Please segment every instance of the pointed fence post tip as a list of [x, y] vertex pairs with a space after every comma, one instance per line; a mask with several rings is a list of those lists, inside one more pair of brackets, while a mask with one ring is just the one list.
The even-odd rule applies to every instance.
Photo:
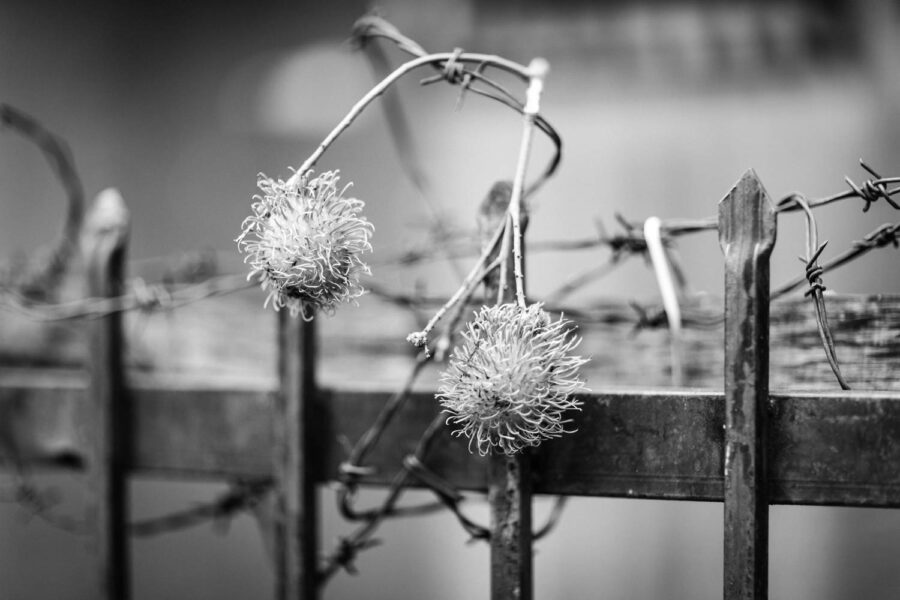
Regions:
[[724, 254], [725, 272], [724, 382], [725, 402], [724, 515], [724, 599], [729, 600], [763, 600], [767, 597], [768, 579], [768, 507], [766, 449], [766, 427], [768, 406], [769, 318], [769, 257], [775, 241], [776, 221], [774, 208], [756, 173], [749, 169], [719, 205], [719, 240]]
[[[130, 596], [130, 551], [127, 528], [129, 495], [127, 481], [130, 447], [132, 441], [130, 404], [123, 376], [124, 339], [121, 312], [114, 311], [90, 322], [90, 344], [86, 361], [89, 376], [86, 397], [84, 435], [88, 437], [86, 453], [90, 494], [88, 511], [94, 530], [90, 540], [97, 562], [98, 585], [95, 597], [101, 600], [127, 600]], [[121, 194], [115, 189], [106, 189], [98, 195], [84, 223], [81, 244], [88, 282], [88, 296], [96, 298], [116, 298], [122, 294], [125, 271], [125, 257], [130, 217]]]

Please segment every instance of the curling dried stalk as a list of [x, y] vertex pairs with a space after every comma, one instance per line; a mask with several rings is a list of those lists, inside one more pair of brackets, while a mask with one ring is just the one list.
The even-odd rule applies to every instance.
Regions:
[[574, 394], [586, 390], [577, 370], [588, 360], [571, 354], [581, 340], [572, 334], [573, 324], [561, 317], [555, 322], [539, 303], [523, 308], [511, 303], [483, 308], [463, 333], [464, 343], [454, 351], [442, 376], [437, 398], [449, 414], [448, 423], [459, 427], [453, 435], [469, 437], [469, 449], [486, 456], [496, 449], [509, 455], [569, 432], [565, 427], [571, 420], [563, 418], [566, 411], [580, 408], [581, 402]]
[[328, 171], [310, 179], [311, 173], [284, 181], [259, 175], [258, 184], [261, 194], [255, 196], [251, 215], [244, 220], [241, 234], [236, 240], [252, 270], [247, 279], [258, 278], [262, 288], [267, 292], [266, 305], [271, 303], [276, 311], [286, 306], [292, 316], [300, 315], [309, 321], [318, 310], [330, 314], [338, 304], [354, 300], [365, 292], [359, 280], [361, 274], [370, 274], [369, 266], [362, 260], [362, 255], [372, 250], [370, 240], [374, 227], [361, 213], [365, 202], [344, 196], [350, 184], [339, 189], [339, 171]]

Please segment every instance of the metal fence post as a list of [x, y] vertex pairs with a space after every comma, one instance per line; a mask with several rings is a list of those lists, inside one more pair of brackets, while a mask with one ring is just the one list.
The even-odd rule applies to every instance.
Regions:
[[[97, 598], [105, 600], [126, 600], [130, 595], [130, 559], [127, 520], [128, 505], [127, 472], [131, 442], [129, 406], [123, 381], [123, 337], [121, 312], [114, 311], [93, 321], [90, 325], [90, 341], [87, 362], [89, 373], [84, 419], [89, 488], [91, 492], [87, 517], [94, 527], [93, 543], [98, 561], [99, 587]], [[89, 296], [99, 298], [117, 297], [122, 293], [126, 245], [129, 227], [129, 214], [120, 195], [116, 190], [109, 189], [99, 194], [87, 218], [82, 246], [87, 271]]]
[[766, 450], [766, 428], [768, 396], [769, 320], [769, 259], [776, 237], [776, 221], [774, 208], [756, 173], [750, 169], [719, 204], [719, 239], [725, 261], [725, 356], [724, 379], [725, 405], [724, 516], [724, 596], [726, 600], [763, 600], [767, 597], [768, 577], [768, 512]]
[[276, 597], [280, 600], [312, 600], [319, 597], [317, 580], [318, 526], [318, 510], [313, 465], [312, 433], [315, 426], [314, 418], [316, 345], [315, 322], [290, 317], [286, 309], [278, 314], [279, 370], [280, 387], [273, 413], [274, 443], [274, 472], [276, 501], [275, 526]]

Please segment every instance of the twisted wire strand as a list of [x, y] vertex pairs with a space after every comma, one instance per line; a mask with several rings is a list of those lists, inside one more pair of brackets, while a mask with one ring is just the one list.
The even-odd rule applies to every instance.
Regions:
[[849, 391], [850, 387], [843, 375], [838, 362], [832, 333], [829, 325], [823, 292], [826, 289], [821, 277], [824, 270], [818, 263], [818, 259], [826, 247], [827, 241], [819, 244], [816, 221], [812, 210], [803, 198], [795, 197], [794, 201], [800, 205], [806, 217], [806, 257], [801, 259], [805, 264], [805, 274], [809, 287], [805, 295], [811, 297], [815, 305], [817, 327], [829, 365], [832, 370], [842, 389]]
[[[255, 480], [236, 480], [229, 483], [228, 489], [211, 501], [165, 515], [131, 522], [127, 526], [130, 534], [139, 537], [150, 537], [179, 531], [208, 522], [226, 523], [240, 513], [254, 508], [273, 487], [269, 479]], [[18, 480], [11, 489], [0, 492], [0, 501], [17, 503], [30, 517], [37, 518], [54, 528], [75, 535], [88, 535], [92, 530], [92, 524], [89, 518], [80, 518], [58, 513], [55, 506], [59, 503], [58, 493], [52, 488], [42, 489], [20, 473], [16, 476]]]

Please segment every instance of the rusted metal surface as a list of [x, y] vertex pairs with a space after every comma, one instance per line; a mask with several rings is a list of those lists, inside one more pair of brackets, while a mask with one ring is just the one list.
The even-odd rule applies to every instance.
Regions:
[[317, 537], [318, 515], [313, 463], [315, 454], [312, 438], [317, 422], [314, 414], [316, 342], [314, 321], [306, 322], [299, 318], [291, 318], [284, 309], [279, 316], [279, 356], [280, 390], [276, 393], [272, 418], [275, 494], [275, 547], [276, 599], [281, 600], [313, 600], [319, 597], [317, 581], [318, 541]]
[[582, 411], [575, 416], [578, 431], [544, 445], [534, 459], [535, 488], [538, 492], [644, 498], [719, 500], [723, 499], [724, 403], [722, 394], [699, 390], [637, 392], [624, 390], [602, 391], [585, 397]]
[[[723, 480], [725, 407], [723, 394], [706, 390], [641, 390], [610, 389], [583, 396], [585, 404], [577, 417], [578, 432], [543, 444], [532, 458], [533, 493], [715, 501], [723, 501]], [[768, 404], [769, 503], [882, 507], [900, 507], [900, 400], [898, 392], [833, 392], [771, 392]], [[272, 418], [273, 390], [211, 390], [167, 384], [150, 387], [146, 381], [130, 390], [134, 437], [130, 470], [140, 474], [216, 479], [269, 477], [272, 472]], [[42, 440], [69, 440], [80, 423], [79, 409], [85, 402], [85, 382], [80, 378], [62, 374], [55, 380], [0, 377], [0, 422], [13, 417], [22, 425], [21, 437]], [[338, 436], [359, 436], [366, 430], [392, 391], [341, 391], [320, 388], [317, 392], [314, 468], [317, 482], [335, 481], [346, 452]], [[439, 409], [431, 392], [415, 393], [366, 459], [377, 471], [363, 479], [364, 484], [386, 485]], [[443, 431], [429, 454], [428, 467], [461, 489], [487, 491], [487, 461], [468, 453], [465, 442]], [[18, 458], [31, 467], [77, 468], [84, 462], [85, 442], [65, 445], [66, 461], [48, 461], [45, 444], [23, 446]]]
[[724, 593], [726, 600], [762, 600], [767, 598], [768, 578], [768, 513], [766, 431], [769, 376], [769, 257], [775, 242], [776, 222], [774, 207], [756, 174], [752, 170], [747, 172], [719, 205], [719, 239], [725, 262], [725, 303], [724, 380], [725, 402], [724, 513], [724, 552], [725, 556]]
[[900, 479], [897, 466], [900, 462], [900, 423], [894, 420], [900, 409], [900, 398], [896, 393], [858, 392], [842, 392], [831, 395], [812, 394], [772, 395], [769, 405], [769, 453], [770, 471], [769, 492], [772, 503], [822, 504], [899, 507]]
[[[89, 375], [85, 397], [82, 437], [86, 442], [85, 453], [90, 493], [88, 516], [94, 532], [92, 543], [96, 553], [99, 577], [98, 600], [127, 600], [130, 596], [130, 557], [127, 527], [128, 496], [127, 477], [131, 442], [129, 401], [123, 379], [123, 343], [121, 314], [112, 314], [94, 321], [89, 328], [90, 337], [87, 364]], [[120, 294], [124, 275], [124, 259], [128, 230], [129, 214], [117, 191], [107, 190], [99, 195], [88, 217], [83, 247], [88, 276], [89, 292], [93, 297], [112, 297]]]
[[532, 502], [531, 469], [530, 455], [527, 451], [515, 456], [494, 455], [489, 462], [489, 500], [491, 508], [491, 598], [495, 600], [516, 599], [531, 599], [533, 594]]

